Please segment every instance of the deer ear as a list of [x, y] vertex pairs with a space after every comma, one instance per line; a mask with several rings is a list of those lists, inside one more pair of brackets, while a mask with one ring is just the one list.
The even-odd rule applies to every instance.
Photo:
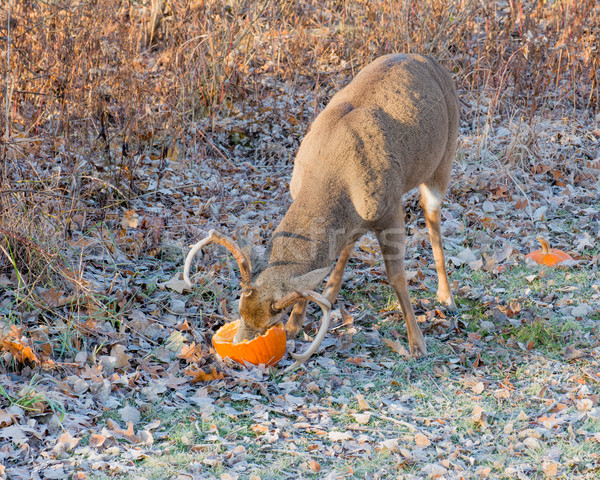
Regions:
[[301, 291], [304, 290], [314, 290], [324, 279], [329, 273], [331, 269], [329, 266], [324, 268], [314, 270], [302, 275], [295, 277], [290, 280], [290, 283], [293, 289]]

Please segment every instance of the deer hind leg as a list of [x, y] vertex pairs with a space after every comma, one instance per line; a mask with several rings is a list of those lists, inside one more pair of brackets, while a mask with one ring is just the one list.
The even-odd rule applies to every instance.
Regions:
[[411, 303], [408, 290], [404, 266], [404, 224], [403, 217], [404, 213], [401, 208], [395, 223], [384, 230], [378, 231], [377, 236], [384, 259], [388, 280], [394, 289], [398, 298], [401, 309], [405, 320], [410, 351], [412, 356], [418, 358], [426, 355], [427, 352], [425, 340], [417, 323]]
[[[325, 288], [324, 295], [331, 304], [334, 303], [340, 290], [342, 282], [344, 270], [354, 249], [355, 243], [353, 242], [344, 248], [340, 256], [332, 273], [331, 273]], [[307, 300], [301, 300], [295, 304], [286, 325], [286, 334], [288, 338], [292, 338], [296, 336], [303, 326], [305, 318], [308, 302]]]
[[424, 183], [420, 186], [421, 196], [421, 205], [424, 211], [425, 220], [428, 229], [438, 276], [438, 287], [437, 296], [439, 301], [450, 311], [456, 311], [456, 305], [451, 291], [445, 263], [445, 258], [443, 250], [441, 231], [441, 203], [443, 195], [446, 190], [448, 181], [446, 180], [442, 182], [430, 182]]

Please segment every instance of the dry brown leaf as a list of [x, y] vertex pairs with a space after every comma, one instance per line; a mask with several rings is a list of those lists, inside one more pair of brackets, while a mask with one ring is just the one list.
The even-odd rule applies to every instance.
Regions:
[[161, 289], [168, 288], [177, 292], [181, 294], [185, 290], [190, 290], [187, 284], [184, 280], [180, 278], [182, 272], [177, 272], [171, 279], [166, 282], [157, 284]]
[[367, 413], [354, 413], [356, 414], [352, 414], [352, 415], [355, 419], [356, 422], [361, 425], [364, 425], [370, 422], [371, 414]]
[[342, 318], [344, 327], [345, 326], [353, 325], [354, 321], [354, 317], [347, 312], [347, 310], [342, 307], [340, 307], [340, 311]]
[[366, 410], [370, 409], [370, 405], [368, 403], [365, 399], [363, 395], [357, 393], [356, 398], [358, 405], [359, 410]]
[[121, 224], [124, 229], [131, 228], [137, 228], [139, 225], [139, 215], [133, 210], [126, 210], [123, 215], [122, 219]]
[[193, 383], [201, 381], [208, 381], [220, 379], [224, 377], [223, 373], [217, 371], [215, 367], [211, 365], [209, 374], [200, 369], [196, 370], [191, 368], [185, 370], [186, 375], [192, 376], [191, 382]]
[[126, 353], [125, 354], [126, 350], [125, 346], [119, 344], [115, 344], [111, 349], [110, 356], [116, 358], [116, 361], [113, 368], [120, 369], [128, 369], [130, 366], [130, 360], [132, 356]]
[[107, 419], [107, 426], [110, 432], [116, 437], [121, 437], [128, 441], [132, 443], [136, 443], [136, 437], [133, 426], [133, 422], [129, 421], [127, 424], [127, 429], [121, 429], [116, 422], [111, 419]]
[[471, 388], [473, 392], [479, 395], [480, 394], [484, 391], [485, 387], [483, 383], [484, 382], [478, 382]]
[[22, 336], [23, 329], [16, 326], [17, 325], [12, 325], [8, 331], [0, 332], [0, 351], [3, 350], [10, 353], [14, 357], [17, 362], [22, 363], [29, 361], [34, 364], [39, 364], [40, 360], [28, 344], [29, 343], [28, 339]]
[[429, 447], [431, 445], [431, 441], [422, 433], [417, 433], [414, 438], [415, 443], [418, 447], [425, 448]]
[[544, 462], [542, 466], [543, 469], [545, 474], [549, 477], [553, 477], [558, 475], [559, 464], [555, 462]]
[[64, 449], [64, 451], [70, 451], [78, 445], [80, 438], [73, 437], [69, 432], [65, 432], [56, 440], [56, 445], [61, 445]]
[[487, 425], [487, 416], [484, 411], [483, 408], [478, 405], [476, 405], [473, 410], [471, 417], [472, 421], [476, 424], [483, 427]]
[[378, 446], [382, 449], [389, 450], [390, 452], [394, 452], [397, 451], [398, 447], [398, 439], [396, 438], [392, 438], [394, 439], [390, 439], [379, 442]]
[[264, 434], [268, 432], [269, 431], [269, 427], [267, 425], [261, 424], [254, 424], [249, 428], [255, 433], [260, 434]]
[[107, 437], [101, 434], [92, 434], [90, 437], [89, 442], [89, 446], [92, 448], [96, 448], [100, 447], [104, 444], [107, 439]]
[[393, 341], [385, 338], [383, 340], [384, 344], [393, 350], [393, 351], [406, 358], [410, 358], [410, 352], [397, 340]]
[[60, 291], [53, 288], [50, 288], [46, 290], [39, 294], [40, 298], [43, 299], [50, 308], [55, 308], [63, 306], [67, 304], [72, 301], [76, 297], [73, 295], [65, 295], [64, 291]]
[[584, 357], [587, 353], [583, 351], [576, 348], [572, 346], [568, 346], [565, 348], [565, 352], [564, 354], [565, 360], [570, 361], [578, 359]]
[[185, 344], [181, 347], [181, 350], [176, 357], [187, 361], [190, 363], [197, 363], [203, 356], [204, 358], [205, 353], [202, 349], [202, 346], [193, 342], [189, 345]]
[[351, 440], [353, 437], [351, 433], [347, 432], [333, 431], [329, 431], [328, 436], [329, 440], [333, 442], [339, 442]]

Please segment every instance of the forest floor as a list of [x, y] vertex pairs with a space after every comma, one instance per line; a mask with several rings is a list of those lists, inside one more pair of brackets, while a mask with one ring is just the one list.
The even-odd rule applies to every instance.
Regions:
[[[170, 151], [167, 162], [145, 157], [140, 190], [148, 192], [132, 200], [127, 211], [116, 207], [92, 227], [80, 228], [81, 219], [73, 218], [66, 258], [74, 259], [87, 283], [86, 296], [61, 287], [37, 286], [37, 298], [22, 302], [19, 276], [0, 275], [0, 310], [5, 350], [31, 366], [15, 370], [6, 355], [0, 369], [0, 479], [44, 479], [365, 478], [447, 479], [514, 478], [597, 478], [600, 473], [600, 202], [599, 119], [580, 114], [541, 113], [527, 121], [498, 116], [481, 129], [474, 119], [487, 115], [485, 98], [474, 99], [462, 92], [463, 116], [455, 171], [443, 209], [443, 230], [450, 275], [459, 309], [456, 315], [446, 315], [435, 302], [436, 279], [429, 242], [416, 193], [407, 195], [407, 265], [413, 302], [430, 354], [418, 360], [407, 358], [405, 327], [373, 236], [362, 237], [349, 264], [330, 330], [319, 351], [299, 370], [282, 376], [281, 370], [292, 362], [288, 354], [276, 368], [242, 367], [217, 359], [209, 341], [214, 331], [235, 313], [239, 282], [234, 260], [222, 249], [209, 248], [198, 266], [193, 291], [185, 289], [180, 275], [188, 246], [213, 228], [261, 248], [290, 203], [288, 187], [294, 153], [307, 125], [301, 119], [306, 99], [282, 96], [251, 115], [234, 114], [211, 125], [211, 154], [200, 160], [196, 151]], [[524, 255], [537, 248], [537, 235], [547, 236], [553, 247], [568, 251], [575, 260], [558, 267], [539, 266], [525, 260]], [[301, 347], [318, 326], [317, 310], [310, 310], [304, 335], [288, 342], [288, 348]]]

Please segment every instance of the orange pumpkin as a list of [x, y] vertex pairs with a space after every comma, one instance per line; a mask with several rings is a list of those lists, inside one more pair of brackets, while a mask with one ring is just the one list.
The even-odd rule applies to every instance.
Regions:
[[230, 358], [239, 363], [247, 362], [255, 365], [264, 364], [268, 366], [275, 365], [279, 362], [285, 353], [286, 345], [286, 335], [284, 327], [280, 324], [270, 328], [266, 333], [249, 341], [246, 340], [238, 343], [233, 343], [233, 339], [239, 327], [240, 321], [238, 320], [226, 324], [219, 329], [212, 338], [213, 345], [218, 354], [223, 358]]
[[561, 263], [568, 260], [574, 260], [568, 253], [558, 249], [551, 249], [547, 240], [542, 237], [537, 237], [542, 247], [540, 250], [534, 251], [525, 256], [526, 258], [530, 258], [539, 264], [551, 266]]

